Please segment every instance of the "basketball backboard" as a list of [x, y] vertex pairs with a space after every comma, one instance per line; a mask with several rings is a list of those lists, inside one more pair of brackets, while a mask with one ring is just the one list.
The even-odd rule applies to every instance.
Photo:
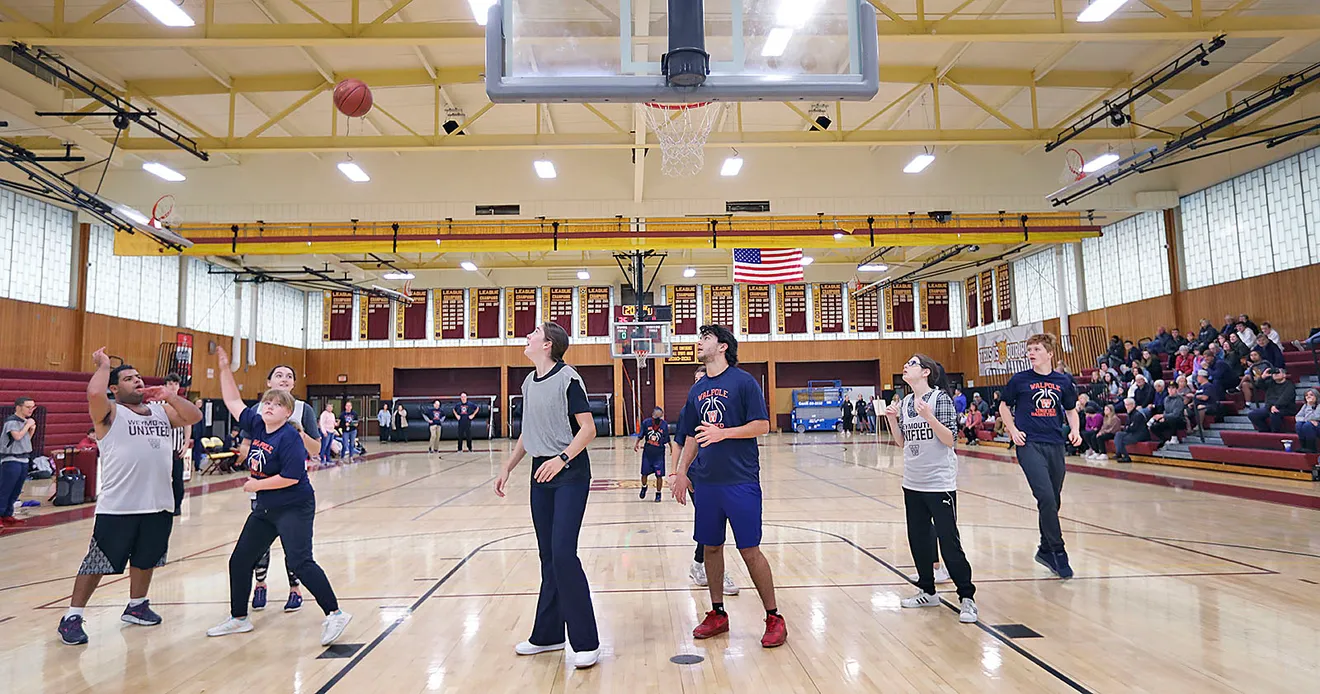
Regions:
[[670, 15], [670, 7], [695, 6], [692, 0], [505, 0], [490, 7], [487, 25], [487, 93], [493, 102], [649, 102], [672, 103], [723, 100], [870, 100], [878, 91], [878, 46], [875, 9], [865, 0], [704, 0], [704, 47], [709, 56], [709, 75], [700, 86], [674, 87], [665, 78], [661, 58], [671, 49], [670, 31], [681, 32]]
[[665, 358], [672, 356], [671, 337], [671, 324], [667, 322], [631, 322], [627, 323], [614, 323], [611, 327], [611, 354], [613, 358], [635, 357], [640, 358], [644, 355], [649, 358]]

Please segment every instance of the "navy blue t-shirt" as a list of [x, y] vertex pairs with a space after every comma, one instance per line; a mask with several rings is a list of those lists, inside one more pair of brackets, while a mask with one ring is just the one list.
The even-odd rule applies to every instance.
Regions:
[[273, 433], [267, 433], [265, 424], [260, 415], [250, 409], [245, 409], [240, 419], [240, 426], [253, 435], [247, 459], [247, 463], [251, 476], [256, 479], [264, 479], [278, 475], [284, 478], [298, 480], [297, 484], [279, 489], [258, 491], [256, 501], [259, 508], [271, 509], [307, 500], [314, 499], [314, 491], [307, 477], [305, 463], [307, 452], [302, 439], [297, 430], [287, 422]]
[[439, 426], [444, 418], [444, 409], [432, 407], [427, 412], [429, 413], [427, 417], [429, 424]]
[[[735, 367], [730, 367], [715, 377], [705, 376], [691, 388], [678, 430], [685, 438], [695, 436], [699, 424], [711, 424], [723, 428], [739, 427], [753, 421], [770, 419], [759, 383], [750, 374]], [[759, 482], [759, 449], [755, 438], [745, 439], [726, 439], [704, 448], [688, 469], [688, 475], [695, 485], [732, 485]]]
[[644, 439], [643, 460], [663, 460], [666, 448], [670, 441], [670, 437], [668, 429], [668, 424], [663, 418], [659, 419], [649, 418], [643, 421], [641, 434]]
[[341, 428], [344, 433], [356, 432], [359, 418], [357, 412], [344, 412], [341, 416]]
[[1063, 413], [1076, 408], [1077, 392], [1072, 378], [1068, 375], [1053, 371], [1045, 375], [1030, 370], [1016, 373], [1002, 390], [1002, 399], [1013, 410], [1015, 426], [1026, 435], [1028, 443], [1064, 444], [1066, 423]]
[[465, 404], [461, 402], [453, 406], [453, 414], [461, 425], [471, 425], [471, 416], [476, 410], [477, 406], [472, 403]]

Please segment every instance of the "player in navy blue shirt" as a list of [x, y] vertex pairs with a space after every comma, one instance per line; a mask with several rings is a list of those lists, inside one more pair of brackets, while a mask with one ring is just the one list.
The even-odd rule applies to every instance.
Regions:
[[231, 604], [231, 618], [207, 631], [209, 637], [252, 631], [247, 602], [254, 566], [278, 536], [286, 555], [286, 567], [300, 578], [325, 613], [321, 643], [326, 646], [340, 638], [352, 616], [340, 610], [336, 596], [323, 570], [312, 557], [312, 534], [315, 511], [315, 497], [306, 472], [307, 451], [301, 433], [290, 421], [296, 403], [288, 390], [268, 389], [261, 398], [259, 413], [245, 407], [231, 371], [228, 356], [222, 348], [217, 348], [222, 393], [227, 409], [252, 436], [247, 461], [251, 476], [243, 490], [257, 495], [256, 501], [232, 552], [228, 563]]
[[665, 456], [677, 447], [671, 441], [668, 422], [664, 418], [663, 408], [655, 406], [652, 417], [642, 421], [640, 436], [633, 450], [642, 450], [640, 499], [645, 499], [649, 475], [654, 474], [656, 483], [655, 502], [661, 501], [661, 491], [665, 474]]
[[427, 421], [430, 431], [430, 438], [428, 446], [428, 453], [440, 453], [439, 447], [441, 439], [442, 425], [445, 415], [444, 411], [439, 400], [435, 400], [430, 408], [422, 412], [423, 418]]
[[1032, 368], [1014, 375], [1003, 389], [999, 413], [1016, 448], [1016, 455], [1037, 502], [1041, 539], [1035, 560], [1061, 578], [1071, 578], [1073, 574], [1065, 549], [1058, 517], [1065, 472], [1065, 439], [1075, 447], [1081, 446], [1079, 419], [1076, 409], [1077, 393], [1071, 376], [1054, 370], [1055, 337], [1049, 334], [1036, 334], [1027, 339], [1026, 354]]
[[473, 452], [473, 445], [471, 429], [473, 421], [480, 409], [477, 405], [468, 401], [468, 396], [465, 392], [460, 394], [460, 402], [452, 408], [453, 416], [458, 420], [458, 437], [457, 452], [461, 452], [465, 441], [469, 452]]
[[705, 639], [729, 631], [729, 621], [723, 607], [722, 589], [724, 572], [723, 548], [727, 524], [732, 527], [734, 539], [766, 608], [766, 628], [761, 644], [766, 648], [782, 645], [786, 640], [787, 628], [777, 609], [771, 567], [759, 547], [762, 537], [762, 495], [759, 480], [759, 451], [756, 437], [769, 432], [769, 417], [761, 387], [751, 375], [737, 367], [737, 340], [729, 330], [719, 325], [702, 325], [696, 353], [708, 372], [690, 389], [679, 430], [685, 439], [682, 455], [671, 487], [675, 498], [682, 505], [695, 484], [701, 491], [693, 497], [695, 512], [694, 540], [704, 546], [706, 571], [713, 608], [693, 633], [694, 638]]

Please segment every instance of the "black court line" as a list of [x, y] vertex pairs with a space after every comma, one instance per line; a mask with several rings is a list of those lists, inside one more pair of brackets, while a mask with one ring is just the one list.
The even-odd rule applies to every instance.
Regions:
[[873, 495], [865, 494], [845, 485], [840, 484], [836, 482], [807, 471], [797, 466], [793, 466], [793, 469], [816, 480], [839, 488], [857, 494], [861, 495], [894, 510], [903, 510], [898, 506], [885, 501]]
[[[1012, 639], [992, 628], [978, 621], [974, 625], [1074, 690], [1084, 694], [1093, 694], [1093, 691], [1073, 679], [1031, 652], [1016, 643]], [[826, 531], [796, 526], [789, 526], [773, 523], [766, 523], [765, 525], [818, 533], [833, 537], [850, 545], [879, 564], [903, 578], [905, 583], [911, 584], [904, 573], [894, 566], [846, 537]], [[960, 607], [941, 597], [941, 602], [954, 612], [959, 613]]]
[[12, 615], [11, 616], [5, 617], [1, 619], [0, 620], [0, 624], [7, 622], [16, 618], [16, 616]]
[[433, 506], [411, 519], [413, 521], [417, 520], [433, 511], [438, 509], [457, 499], [467, 495], [484, 487], [497, 479], [498, 475], [496, 475], [479, 484], [464, 491], [448, 498]]

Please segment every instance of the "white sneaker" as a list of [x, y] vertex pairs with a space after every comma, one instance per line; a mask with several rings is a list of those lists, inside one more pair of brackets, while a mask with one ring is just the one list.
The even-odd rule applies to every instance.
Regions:
[[704, 563], [699, 563], [694, 561], [691, 566], [689, 574], [690, 578], [696, 586], [706, 587], [708, 584]]
[[[542, 646], [533, 644], [529, 641], [523, 641], [515, 646], [515, 652], [519, 655], [533, 655], [541, 653], [564, 650], [565, 644], [563, 641], [557, 644]], [[599, 655], [599, 650], [593, 652]]]
[[582, 669], [589, 668], [597, 664], [601, 652], [599, 646], [596, 650], [574, 653], [574, 664], [577, 669]]
[[1170, 444], [1177, 445], [1181, 442], [1177, 436], [1174, 436], [1170, 438], [1168, 442]]
[[724, 575], [722, 593], [727, 596], [735, 596], [739, 594], [740, 589], [733, 581], [729, 573], [726, 571]]
[[961, 600], [961, 607], [959, 617], [960, 622], [965, 623], [976, 623], [979, 619], [979, 614], [978, 609], [973, 599], [969, 598], [965, 598]]
[[323, 622], [323, 629], [321, 639], [321, 645], [326, 646], [333, 644], [342, 635], [352, 618], [351, 614], [340, 610], [326, 616]]
[[[937, 583], [946, 583], [951, 582], [951, 578], [946, 568], [941, 566], [934, 571], [934, 581]], [[909, 581], [916, 584], [919, 580], [919, 574], [914, 573], [908, 576]]]
[[216, 626], [208, 629], [206, 633], [208, 637], [216, 637], [238, 633], [244, 633], [252, 631], [254, 627], [249, 619], [237, 619], [232, 617]]
[[914, 596], [902, 599], [900, 604], [904, 608], [917, 608], [938, 606], [942, 603], [937, 595], [929, 594], [923, 592], [919, 592]]

